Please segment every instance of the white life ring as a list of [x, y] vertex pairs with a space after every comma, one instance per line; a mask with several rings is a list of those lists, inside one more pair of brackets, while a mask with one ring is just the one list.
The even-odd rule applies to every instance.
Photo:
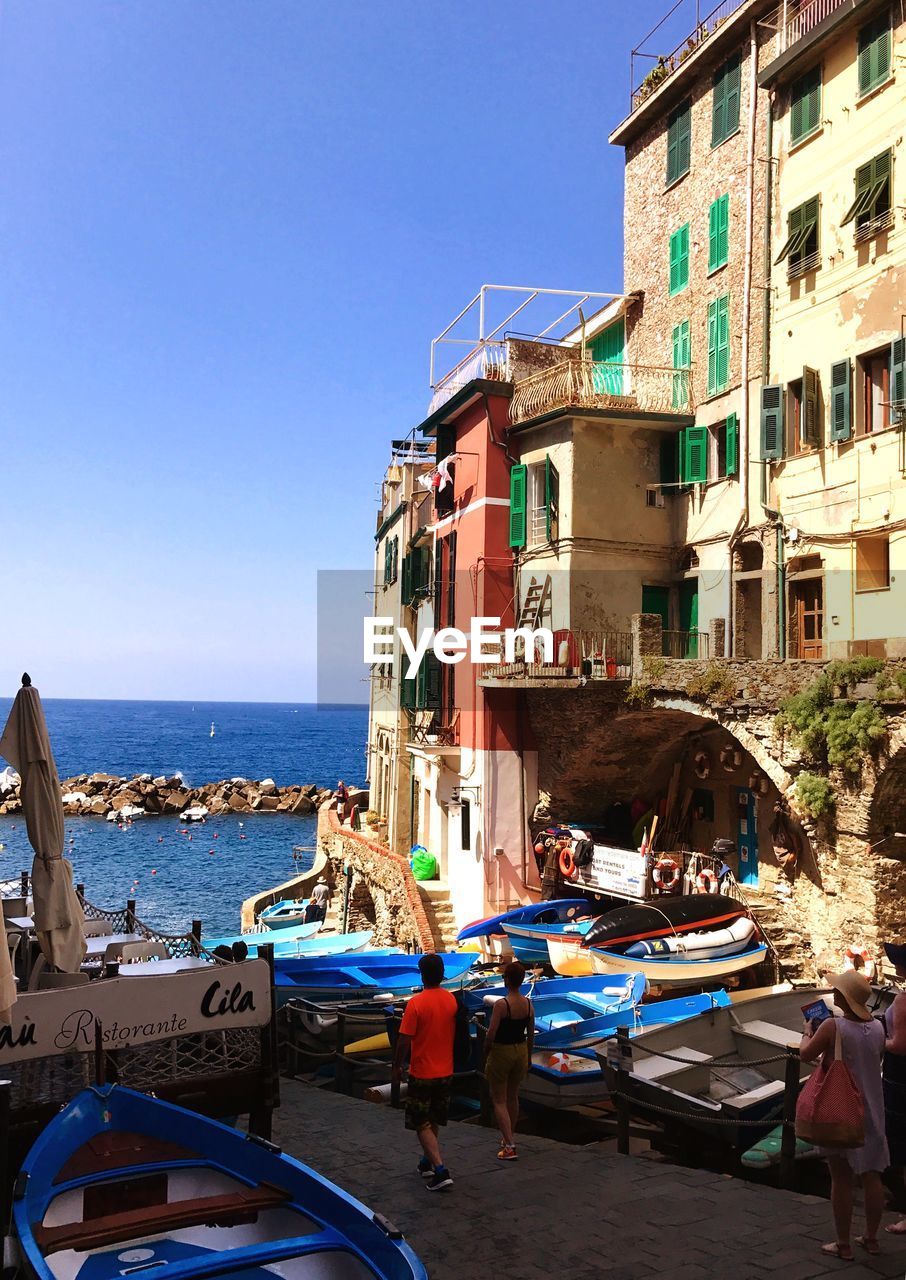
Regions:
[[710, 775], [711, 771], [711, 762], [709, 754], [705, 750], [700, 750], [695, 753], [694, 760], [694, 770], [697, 778], [701, 780], [707, 779]]
[[678, 885], [681, 878], [681, 870], [675, 861], [669, 858], [661, 858], [656, 864], [652, 872], [652, 880], [656, 887], [664, 892], [672, 892]]
[[705, 866], [699, 873], [697, 877], [697, 884], [700, 892], [705, 893], [717, 893], [719, 890], [719, 878], [717, 872], [710, 868]]

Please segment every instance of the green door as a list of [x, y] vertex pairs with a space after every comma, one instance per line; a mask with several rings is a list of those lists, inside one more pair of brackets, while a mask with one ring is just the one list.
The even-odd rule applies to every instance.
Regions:
[[696, 578], [684, 580], [680, 585], [679, 604], [679, 616], [682, 650], [677, 656], [692, 658], [698, 658], [698, 582]]
[[739, 867], [737, 877], [740, 884], [757, 887], [759, 882], [758, 865], [758, 844], [756, 798], [754, 793], [746, 789], [737, 788], [737, 842], [739, 858]]
[[[641, 610], [643, 614], [660, 615], [664, 633], [669, 630], [669, 588], [662, 586], [642, 586], [642, 603]], [[666, 655], [667, 651], [665, 647], [663, 651]]]
[[594, 362], [593, 375], [593, 385], [595, 392], [602, 394], [623, 395], [623, 372], [625, 341], [624, 321], [622, 317], [606, 328], [589, 343], [589, 354]]

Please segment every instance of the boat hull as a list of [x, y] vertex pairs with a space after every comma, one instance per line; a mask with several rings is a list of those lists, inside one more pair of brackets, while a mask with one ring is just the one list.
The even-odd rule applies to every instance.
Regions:
[[[403, 954], [379, 955], [365, 953], [347, 958], [337, 957], [332, 961], [318, 958], [275, 956], [275, 977], [277, 1001], [281, 1005], [295, 995], [315, 1003], [334, 1003], [365, 999], [382, 992], [395, 996], [408, 994], [423, 986], [418, 966], [419, 956]], [[448, 953], [443, 956], [445, 967], [444, 987], [457, 988], [464, 982], [475, 959], [474, 953]]]
[[[689, 959], [681, 956], [640, 958], [635, 956], [630, 962], [644, 974], [650, 983], [663, 987], [686, 987], [714, 981], [762, 963], [767, 958], [767, 946], [763, 943], [756, 943], [747, 951], [728, 956], [700, 959]], [[627, 958], [624, 954], [588, 947], [588, 951], [594, 972], [604, 974], [625, 970]]]
[[665, 895], [659, 898], [656, 903], [640, 903], [618, 908], [599, 917], [588, 932], [585, 939], [586, 945], [610, 950], [646, 939], [725, 926], [741, 916], [748, 915], [745, 907], [734, 899], [718, 894], [694, 894], [674, 897]]
[[458, 941], [486, 937], [504, 932], [504, 925], [508, 922], [526, 925], [546, 921], [565, 923], [582, 915], [590, 915], [592, 910], [589, 900], [584, 898], [550, 900], [529, 904], [467, 925], [458, 933]]

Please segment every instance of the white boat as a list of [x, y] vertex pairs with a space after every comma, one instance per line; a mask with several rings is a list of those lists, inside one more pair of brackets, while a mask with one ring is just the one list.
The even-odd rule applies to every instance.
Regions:
[[625, 956], [633, 959], [658, 956], [666, 957], [670, 954], [698, 959], [713, 958], [733, 954], [744, 950], [755, 934], [755, 921], [749, 917], [742, 915], [725, 927], [715, 928], [689, 933], [677, 934], [639, 941], [624, 949]]
[[212, 739], [215, 735], [215, 726], [213, 721], [211, 724], [210, 731], [210, 735], [209, 735]]
[[179, 814], [179, 820], [183, 822], [191, 822], [202, 821], [209, 816], [209, 811], [207, 807], [202, 805], [196, 805], [188, 808]]
[[562, 937], [557, 939], [551, 937], [547, 939], [549, 962], [558, 975], [573, 977], [586, 976], [596, 972], [593, 965], [590, 951], [582, 946], [579, 941]]
[[[631, 962], [634, 968], [643, 973], [651, 984], [660, 987], [688, 987], [716, 981], [762, 963], [767, 957], [767, 944], [754, 942], [747, 950], [727, 956], [697, 959], [674, 955], [644, 958], [632, 957]], [[588, 948], [594, 973], [624, 972], [629, 961], [624, 954]]]

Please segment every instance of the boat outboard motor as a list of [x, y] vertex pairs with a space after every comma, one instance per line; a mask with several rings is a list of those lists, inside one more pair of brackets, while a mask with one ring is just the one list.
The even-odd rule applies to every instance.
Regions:
[[592, 840], [586, 837], [577, 839], [574, 841], [572, 850], [573, 860], [576, 866], [581, 868], [591, 863], [594, 851], [594, 845]]
[[711, 855], [716, 859], [720, 859], [720, 865], [718, 869], [718, 887], [720, 887], [731, 873], [731, 868], [727, 862], [727, 857], [737, 852], [736, 844], [733, 840], [726, 838], [717, 838], [712, 845]]

